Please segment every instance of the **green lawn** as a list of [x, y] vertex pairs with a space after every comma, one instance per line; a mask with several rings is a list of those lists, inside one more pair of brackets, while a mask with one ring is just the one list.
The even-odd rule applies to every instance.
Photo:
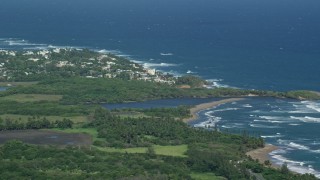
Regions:
[[198, 180], [226, 180], [226, 178], [219, 176], [214, 175], [216, 174], [210, 173], [192, 173], [191, 176], [193, 179]]
[[[173, 156], [178, 157], [187, 157], [185, 154], [188, 149], [188, 146], [186, 145], [171, 146], [167, 146], [153, 145], [152, 147], [157, 155]], [[98, 147], [96, 148], [102, 151], [108, 152], [131, 153], [146, 153], [147, 149], [148, 149], [147, 147], [129, 148], [122, 149], [107, 147]]]
[[16, 95], [11, 95], [0, 98], [4, 100], [9, 100], [19, 102], [28, 102], [45, 101], [58, 101], [62, 99], [62, 95], [53, 95], [35, 94], [14, 94]]
[[154, 145], [153, 147], [156, 153], [156, 154], [160, 155], [175, 156], [184, 157], [188, 157], [184, 154], [187, 152], [188, 148], [188, 146], [186, 145], [170, 146], [166, 146]]

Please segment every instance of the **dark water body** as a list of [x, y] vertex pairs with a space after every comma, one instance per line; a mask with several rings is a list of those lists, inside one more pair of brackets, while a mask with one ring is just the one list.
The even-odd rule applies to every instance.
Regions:
[[153, 100], [142, 102], [119, 103], [115, 104], [103, 104], [102, 106], [106, 108], [111, 110], [114, 109], [135, 108], [145, 109], [152, 108], [158, 108], [173, 107], [177, 107], [183, 105], [195, 105], [203, 103], [206, 103], [219, 100], [223, 99], [221, 98], [182, 98], [180, 99], [167, 99]]
[[0, 91], [6, 91], [8, 88], [9, 87], [0, 87]]
[[90, 146], [92, 143], [92, 139], [90, 135], [79, 133], [66, 133], [51, 131], [28, 130], [16, 130], [14, 131], [1, 131], [0, 134], [0, 144], [2, 144], [10, 140], [18, 140], [27, 143], [41, 145], [60, 145], [64, 146], [68, 145], [72, 145], [79, 146], [77, 145]]

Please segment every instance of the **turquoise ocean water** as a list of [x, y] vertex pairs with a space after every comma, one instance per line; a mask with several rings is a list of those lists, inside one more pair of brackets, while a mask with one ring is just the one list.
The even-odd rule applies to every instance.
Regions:
[[[229, 0], [139, 0], [135, 1], [123, 0], [87, 0], [67, 1], [57, 0], [53, 1], [45, 0], [2, 0], [0, 7], [0, 49], [42, 49], [50, 47], [62, 46], [79, 47], [108, 51], [124, 56], [141, 63], [148, 67], [170, 72], [178, 75], [185, 74], [191, 74], [198, 75], [213, 82], [215, 86], [274, 90], [283, 91], [287, 90], [306, 89], [320, 91], [320, 10], [320, 2], [316, 0], [270, 0], [266, 1], [246, 0], [241, 1]], [[316, 130], [319, 126], [320, 103], [316, 102], [269, 99], [250, 99], [234, 104], [226, 104], [213, 109], [201, 112], [201, 119], [195, 126], [203, 126], [205, 122], [213, 119], [212, 123], [217, 123], [221, 129], [246, 129], [253, 131], [260, 132], [267, 142], [279, 145], [281, 149], [271, 154], [275, 163], [287, 162], [292, 170], [319, 174], [320, 169], [319, 150], [319, 144], [320, 133]]]

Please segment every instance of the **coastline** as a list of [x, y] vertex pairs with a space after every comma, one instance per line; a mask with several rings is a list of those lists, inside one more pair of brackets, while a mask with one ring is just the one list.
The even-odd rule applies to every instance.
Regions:
[[[257, 159], [260, 162], [258, 163], [264, 164], [264, 162], [268, 160], [270, 161], [271, 159], [269, 155], [269, 153], [278, 149], [280, 148], [271, 144], [266, 144], [265, 147], [253, 150], [246, 153], [247, 156], [251, 156], [251, 158], [255, 160]], [[276, 168], [280, 168], [280, 166], [273, 164], [272, 163], [271, 167]]]
[[196, 107], [191, 108], [190, 111], [191, 117], [185, 118], [184, 117], [183, 122], [187, 123], [198, 119], [199, 118], [198, 113], [199, 112], [203, 110], [217, 106], [223, 104], [243, 100], [246, 98], [227, 98], [229, 99], [218, 100], [220, 101], [215, 101], [207, 103], [200, 104], [195, 106]]

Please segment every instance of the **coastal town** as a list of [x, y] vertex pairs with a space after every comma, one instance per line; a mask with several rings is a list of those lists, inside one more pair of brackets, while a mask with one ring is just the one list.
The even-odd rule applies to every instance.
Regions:
[[176, 78], [169, 74], [158, 71], [155, 69], [144, 67], [140, 64], [132, 62], [125, 58], [114, 55], [115, 54], [97, 52], [86, 49], [64, 48], [50, 48], [52, 49], [22, 51], [4, 50], [0, 50], [0, 81], [34, 81], [49, 76], [66, 77], [79, 76], [87, 78], [117, 78], [129, 80], [139, 80], [163, 83], [171, 85], [175, 84], [175, 80]]

